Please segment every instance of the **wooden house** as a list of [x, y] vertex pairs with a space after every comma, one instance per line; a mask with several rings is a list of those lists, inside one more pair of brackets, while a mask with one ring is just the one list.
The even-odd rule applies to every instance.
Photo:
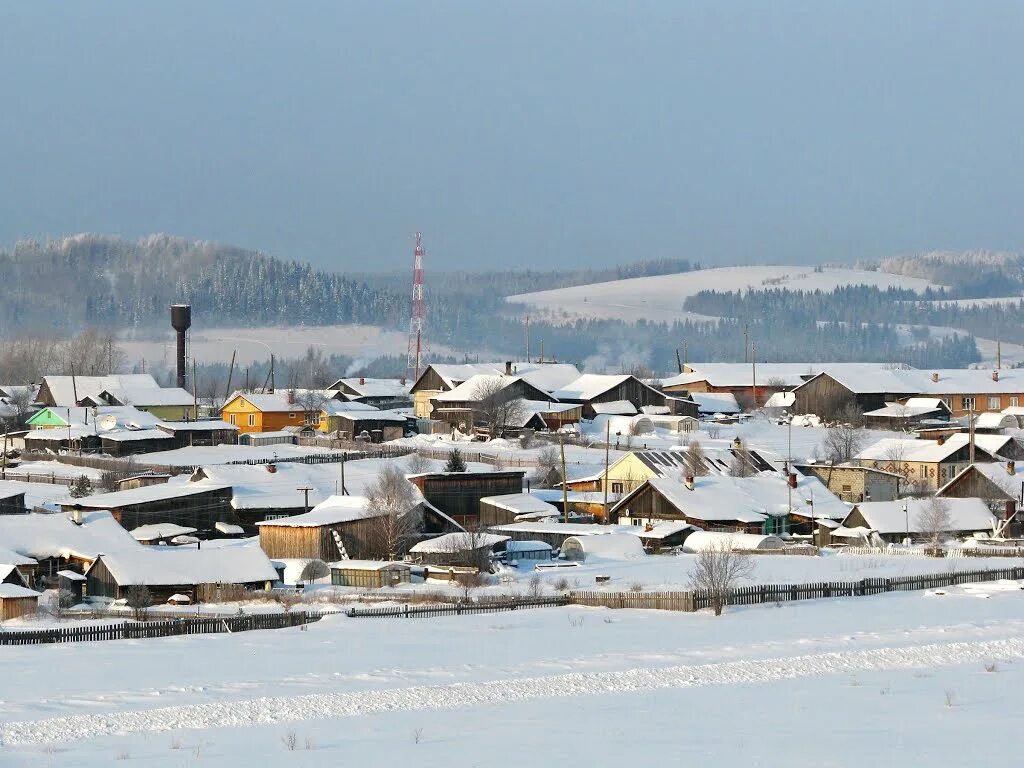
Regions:
[[409, 386], [404, 378], [394, 379], [357, 377], [339, 379], [330, 386], [327, 390], [340, 392], [345, 400], [362, 402], [377, 408], [388, 409], [408, 407], [412, 407], [412, 399]]
[[865, 501], [889, 501], [899, 497], [899, 486], [903, 476], [899, 474], [879, 469], [851, 464], [800, 464], [795, 466], [802, 474], [815, 476], [833, 493], [844, 501], [855, 503]]
[[398, 439], [404, 436], [407, 422], [405, 416], [389, 411], [384, 411], [359, 401], [352, 402], [331, 400], [325, 403], [321, 411], [317, 430], [344, 440], [365, 439], [372, 443], [379, 443]]
[[665, 393], [711, 393], [732, 395], [740, 407], [748, 410], [765, 404], [773, 394], [794, 389], [823, 368], [819, 365], [804, 363], [781, 364], [757, 362], [756, 364], [746, 363], [697, 363], [685, 366], [679, 375], [663, 380], [662, 388]]
[[103, 453], [116, 458], [133, 455], [170, 450], [180, 447], [173, 435], [159, 429], [148, 429], [144, 430], [121, 430], [106, 432], [100, 435], [101, 449]]
[[[321, 402], [317, 402], [316, 410], [307, 412], [301, 402], [303, 398], [293, 391], [257, 394], [244, 392], [235, 393], [221, 409], [221, 416], [224, 421], [236, 427], [241, 434], [257, 432], [278, 432], [288, 427], [309, 425], [314, 427], [319, 423]], [[323, 401], [330, 399], [325, 395]]]
[[735, 481], [741, 478], [698, 477], [691, 483], [683, 483], [667, 478], [653, 478], [626, 495], [611, 509], [611, 518], [616, 521], [645, 523], [666, 520], [682, 521], [704, 530], [726, 530], [748, 533], [764, 533], [769, 515], [766, 506], [749, 494], [736, 487]]
[[411, 568], [407, 563], [370, 560], [342, 560], [330, 564], [331, 578], [331, 585], [377, 589], [387, 587], [392, 587], [411, 582]]
[[498, 525], [504, 525], [520, 521], [539, 520], [550, 518], [557, 518], [560, 514], [559, 510], [553, 505], [528, 492], [484, 497], [479, 500], [479, 524], [483, 529]]
[[795, 400], [793, 409], [796, 414], [816, 414], [826, 419], [835, 418], [849, 408], [864, 413], [875, 411], [884, 408], [886, 404], [919, 395], [916, 384], [901, 376], [902, 371], [869, 367], [860, 372], [846, 371], [842, 374], [821, 372], [793, 390]]
[[501, 398], [506, 400], [543, 401], [551, 397], [522, 377], [497, 374], [478, 374], [471, 377], [451, 390], [436, 394], [431, 400], [430, 419], [448, 422], [450, 428], [470, 432], [476, 426], [482, 426], [480, 408], [480, 404], [487, 393], [499, 392]]
[[950, 408], [940, 398], [911, 397], [902, 402], [890, 402], [881, 408], [864, 413], [864, 422], [866, 427], [890, 430], [907, 430], [926, 423], [939, 421], [948, 422], [951, 414]]
[[412, 562], [429, 565], [444, 566], [476, 567], [483, 571], [489, 571], [490, 557], [496, 547], [508, 540], [507, 536], [490, 533], [474, 533], [461, 532], [447, 534], [419, 542], [410, 548], [408, 557]]
[[238, 440], [239, 428], [235, 425], [229, 424], [220, 419], [210, 419], [206, 420], [183, 422], [161, 422], [155, 427], [173, 437], [175, 449], [190, 446], [212, 446], [224, 444], [235, 444]]
[[[898, 474], [904, 479], [903, 487], [915, 486], [924, 489], [936, 490], [950, 481], [971, 463], [970, 435], [958, 432], [947, 439], [929, 440], [893, 438], [882, 439], [860, 451], [853, 459], [859, 465]], [[974, 441], [975, 463], [995, 462], [1000, 457], [1017, 460], [1021, 458], [1022, 449], [1010, 435], [976, 435]]]
[[225, 485], [210, 485], [198, 486], [190, 483], [174, 484], [161, 484], [129, 490], [98, 494], [60, 502], [61, 509], [68, 513], [77, 510], [108, 510], [125, 529], [129, 530], [154, 522], [184, 525], [202, 531], [212, 530], [218, 521], [237, 523], [238, 519], [231, 505], [232, 487]]
[[513, 362], [498, 363], [432, 364], [424, 370], [410, 388], [415, 414], [419, 418], [431, 418], [432, 400], [438, 395], [452, 390], [476, 375], [500, 375], [521, 377], [546, 394], [542, 399], [549, 399], [550, 393], [579, 377], [579, 371], [572, 365], [554, 362]]
[[[910, 539], [919, 539], [925, 535], [927, 507], [933, 501], [923, 498], [906, 498], [887, 502], [866, 502], [855, 505], [841, 524], [846, 528], [866, 528], [877, 533], [885, 542], [896, 543], [905, 540], [909, 531]], [[945, 502], [950, 520], [948, 535], [961, 537], [976, 533], [992, 534], [998, 522], [984, 500], [976, 498], [946, 498]]]
[[[583, 414], [585, 418], [592, 418], [596, 415], [595, 404], [628, 401], [639, 411], [646, 406], [666, 406], [666, 397], [664, 393], [628, 374], [616, 375], [585, 374], [552, 393], [555, 399], [562, 402], [577, 403], [583, 405]], [[697, 416], [697, 407], [694, 403], [691, 411], [680, 415]]]
[[480, 500], [486, 497], [521, 493], [523, 488], [524, 471], [495, 471], [491, 472], [455, 472], [427, 473], [410, 476], [410, 480], [418, 489], [427, 502], [464, 527], [476, 527], [480, 520]]
[[153, 604], [165, 602], [173, 594], [186, 594], [194, 602], [198, 601], [202, 586], [241, 586], [250, 590], [269, 590], [278, 577], [278, 573], [260, 547], [250, 547], [199, 549], [180, 547], [145, 547], [100, 555], [86, 571], [86, 594], [91, 597], [118, 599], [126, 597], [131, 587], [141, 585], [147, 587]]
[[1015, 461], [1008, 462], [978, 463], [969, 465], [936, 491], [936, 496], [948, 498], [979, 498], [988, 501], [990, 505], [1002, 509], [1015, 509], [1015, 503], [1024, 496], [1024, 474], [1017, 475]]
[[38, 601], [41, 594], [24, 586], [8, 583], [0, 583], [0, 622], [35, 614], [38, 609]]

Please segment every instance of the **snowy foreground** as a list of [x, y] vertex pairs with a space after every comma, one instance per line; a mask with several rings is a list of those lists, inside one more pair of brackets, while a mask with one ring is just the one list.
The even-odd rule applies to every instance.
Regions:
[[714, 760], [720, 766], [927, 765], [1018, 764], [1017, 750], [1000, 746], [1017, 718], [1016, 692], [1024, 680], [1024, 594], [1016, 583], [977, 586], [944, 594], [912, 593], [732, 610], [724, 616], [570, 608], [420, 620], [377, 620], [330, 617], [309, 628], [154, 640], [4, 648], [0, 695], [0, 766], [106, 766], [115, 761], [143, 765], [355, 765], [480, 766], [528, 759], [548, 764], [610, 766]]

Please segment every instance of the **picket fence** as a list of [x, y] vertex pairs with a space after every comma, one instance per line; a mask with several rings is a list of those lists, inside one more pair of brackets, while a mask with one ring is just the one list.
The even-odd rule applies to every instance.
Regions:
[[350, 608], [345, 615], [352, 618], [422, 618], [442, 616], [500, 612], [535, 608], [564, 606], [570, 604], [570, 599], [564, 596], [547, 598], [520, 598], [509, 600], [492, 600], [477, 602], [449, 603], [423, 606], [395, 606], [376, 608]]
[[899, 556], [962, 558], [986, 558], [990, 557], [1013, 558], [1024, 558], [1024, 547], [1005, 547], [993, 546], [991, 547], [978, 547], [952, 548], [939, 550], [925, 549], [917, 549], [902, 547], [844, 547], [836, 551], [840, 555]]
[[[723, 597], [722, 604], [731, 606], [768, 604], [810, 599], [869, 596], [898, 591], [910, 591], [932, 589], [1004, 579], [1015, 580], [1024, 579], [1024, 567], [951, 572], [936, 574], [882, 578], [867, 578], [856, 581], [841, 581], [798, 584], [752, 585], [731, 590]], [[716, 596], [711, 590], [696, 590], [688, 592], [667, 592], [663, 593], [641, 592], [569, 592], [569, 601], [574, 604], [598, 607], [694, 611], [715, 606]]]
[[0, 646], [11, 645], [30, 645], [88, 641], [135, 639], [214, 633], [229, 633], [300, 626], [319, 620], [323, 613], [290, 612], [288, 613], [258, 614], [195, 618], [179, 618], [159, 621], [129, 622], [115, 624], [9, 631], [0, 629]]

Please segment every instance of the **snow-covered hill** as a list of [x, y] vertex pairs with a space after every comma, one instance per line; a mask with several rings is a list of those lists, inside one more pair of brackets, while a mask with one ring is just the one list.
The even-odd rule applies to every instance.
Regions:
[[921, 278], [871, 271], [837, 268], [826, 268], [819, 272], [808, 266], [745, 266], [710, 269], [671, 275], [627, 279], [510, 296], [507, 301], [525, 304], [553, 318], [569, 319], [578, 317], [606, 319], [671, 321], [677, 319], [710, 319], [706, 316], [683, 311], [683, 303], [687, 297], [705, 290], [719, 290], [785, 288], [793, 290], [818, 290], [829, 291], [841, 286], [862, 284], [881, 288], [896, 287], [918, 291], [937, 286]]

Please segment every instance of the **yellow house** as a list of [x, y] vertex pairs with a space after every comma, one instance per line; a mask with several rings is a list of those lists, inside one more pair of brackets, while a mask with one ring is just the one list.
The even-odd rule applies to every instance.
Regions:
[[308, 418], [303, 406], [296, 402], [294, 397], [286, 393], [269, 393], [265, 394], [243, 393], [236, 393], [221, 409], [222, 420], [238, 427], [239, 433], [266, 432], [275, 432], [291, 426], [318, 425], [320, 413], [310, 413]]

